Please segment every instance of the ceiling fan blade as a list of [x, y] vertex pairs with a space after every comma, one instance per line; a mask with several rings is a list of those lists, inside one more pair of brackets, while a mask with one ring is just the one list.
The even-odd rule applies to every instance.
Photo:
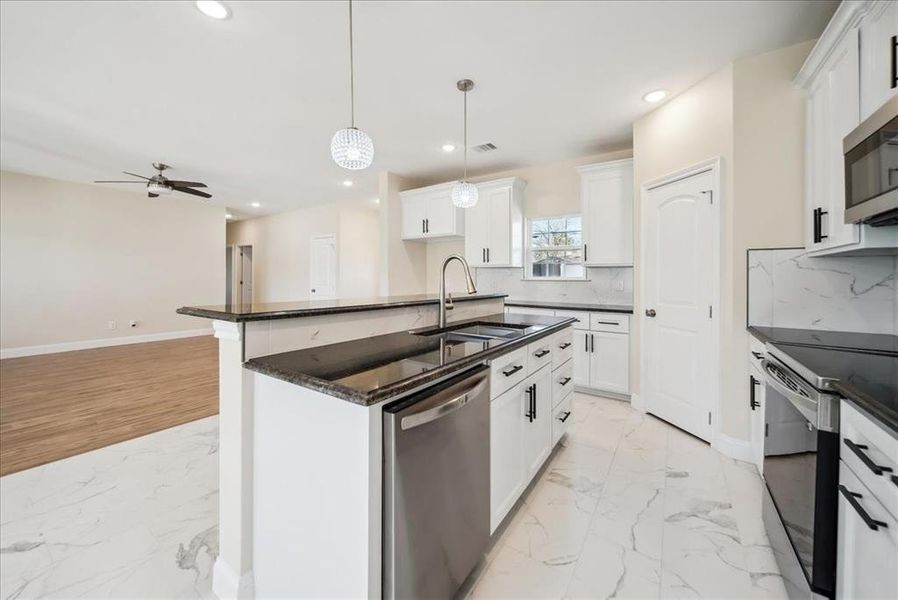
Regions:
[[199, 196], [205, 198], [212, 198], [211, 194], [210, 194], [196, 190], [190, 188], [178, 186], [171, 186], [173, 190], [193, 195]]
[[170, 185], [184, 187], [194, 187], [205, 188], [208, 186], [205, 184], [200, 182], [196, 182], [175, 180], [166, 180], [166, 183]]
[[155, 198], [159, 196], [159, 194], [151, 193], [153, 192], [148, 192], [148, 197], [153, 198]]
[[144, 181], [128, 181], [108, 180], [95, 180], [94, 183], [136, 183], [144, 185], [147, 183]]
[[122, 172], [131, 176], [146, 180], [146, 181], [150, 181], [152, 179], [147, 177], [140, 175], [124, 171]]

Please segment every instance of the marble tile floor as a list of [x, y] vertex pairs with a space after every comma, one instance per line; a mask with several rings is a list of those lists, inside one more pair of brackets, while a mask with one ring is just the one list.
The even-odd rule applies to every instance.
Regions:
[[[470, 584], [471, 598], [739, 598], [786, 597], [760, 518], [761, 481], [754, 466], [727, 459], [703, 443], [655, 418], [632, 410], [627, 403], [579, 394], [575, 397], [575, 420], [568, 435], [500, 533]], [[205, 598], [211, 595], [211, 569], [218, 550], [218, 420], [212, 417], [0, 478], [0, 600], [32, 598]]]
[[755, 466], [726, 458], [701, 441], [653, 417], [634, 410], [624, 402], [579, 394], [575, 395], [575, 422], [543, 471], [504, 525], [470, 587], [470, 598], [786, 598], [786, 592], [761, 520], [762, 482]]

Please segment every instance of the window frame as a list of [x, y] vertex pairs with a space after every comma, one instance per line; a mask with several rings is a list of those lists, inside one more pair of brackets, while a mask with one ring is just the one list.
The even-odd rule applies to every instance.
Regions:
[[533, 262], [532, 229], [533, 222], [540, 221], [549, 221], [555, 219], [566, 219], [572, 217], [578, 217], [581, 221], [580, 235], [582, 243], [583, 229], [583, 217], [582, 213], [577, 212], [555, 215], [536, 217], [529, 217], [524, 220], [525, 224], [524, 267], [523, 279], [527, 281], [588, 281], [588, 276], [587, 267], [582, 255], [583, 245], [575, 246], [554, 246], [547, 249], [552, 250], [562, 251], [569, 250], [581, 250], [581, 262], [579, 263], [583, 269], [583, 275], [572, 277], [559, 276], [545, 277], [533, 276], [532, 271]]

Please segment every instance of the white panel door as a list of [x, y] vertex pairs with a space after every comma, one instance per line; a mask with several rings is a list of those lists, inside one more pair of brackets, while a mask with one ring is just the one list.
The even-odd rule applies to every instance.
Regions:
[[491, 401], [490, 424], [490, 470], [491, 533], [496, 529], [524, 489], [524, 471], [522, 431], [526, 422], [522, 409], [523, 385], [517, 385]]
[[590, 363], [589, 386], [596, 389], [623, 394], [629, 393], [629, 335], [624, 333], [590, 332], [590, 344], [591, 354]]
[[716, 391], [718, 374], [716, 366], [709, 369], [709, 357], [717, 355], [710, 311], [713, 299], [714, 257], [719, 251], [714, 240], [716, 210], [711, 205], [712, 176], [710, 170], [647, 191], [643, 199], [642, 224], [643, 255], [642, 259], [644, 302], [642, 364], [642, 393], [648, 411], [701, 438], [709, 441], [712, 430], [710, 424], [712, 401]]
[[337, 258], [336, 235], [330, 234], [321, 236], [313, 236], [310, 241], [310, 299], [330, 299], [336, 297], [337, 289]]
[[[551, 451], [551, 421], [552, 417], [551, 394], [552, 383], [551, 376], [551, 368], [547, 366], [534, 375], [524, 381], [521, 397], [522, 414], [532, 413], [531, 417], [522, 418], [523, 431], [524, 482], [526, 486], [539, 469]], [[528, 392], [528, 388], [533, 391]]]
[[414, 195], [401, 198], [401, 226], [403, 239], [420, 239], [425, 236], [426, 200], [422, 195]]
[[451, 193], [449, 189], [432, 192], [427, 194], [426, 205], [426, 234], [429, 237], [444, 236], [455, 234], [455, 225], [456, 209], [451, 200]]
[[511, 266], [511, 197], [512, 191], [510, 187], [502, 187], [489, 191], [481, 201], [485, 200], [490, 214], [489, 219], [489, 238], [487, 260], [489, 266]]
[[898, 92], [898, 88], [895, 84], [892, 69], [892, 61], [895, 51], [892, 37], [898, 35], [898, 2], [891, 1], [881, 3], [869, 14], [864, 18], [860, 31], [860, 94], [861, 120], [865, 119]]
[[575, 328], [573, 331], [573, 347], [574, 351], [573, 360], [573, 381], [576, 386], [587, 387], [590, 385], [589, 377], [590, 373], [590, 361], [591, 355], [589, 345], [589, 331]]
[[489, 245], [490, 229], [490, 215], [491, 209], [489, 203], [481, 196], [479, 202], [473, 207], [465, 210], [465, 257], [470, 266], [477, 267], [486, 265], [486, 249]]

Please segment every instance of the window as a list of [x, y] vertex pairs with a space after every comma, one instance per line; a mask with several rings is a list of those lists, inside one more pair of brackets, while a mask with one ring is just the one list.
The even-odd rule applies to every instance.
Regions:
[[537, 279], [583, 279], [585, 275], [582, 253], [582, 220], [580, 214], [528, 220], [528, 234], [527, 277]]

